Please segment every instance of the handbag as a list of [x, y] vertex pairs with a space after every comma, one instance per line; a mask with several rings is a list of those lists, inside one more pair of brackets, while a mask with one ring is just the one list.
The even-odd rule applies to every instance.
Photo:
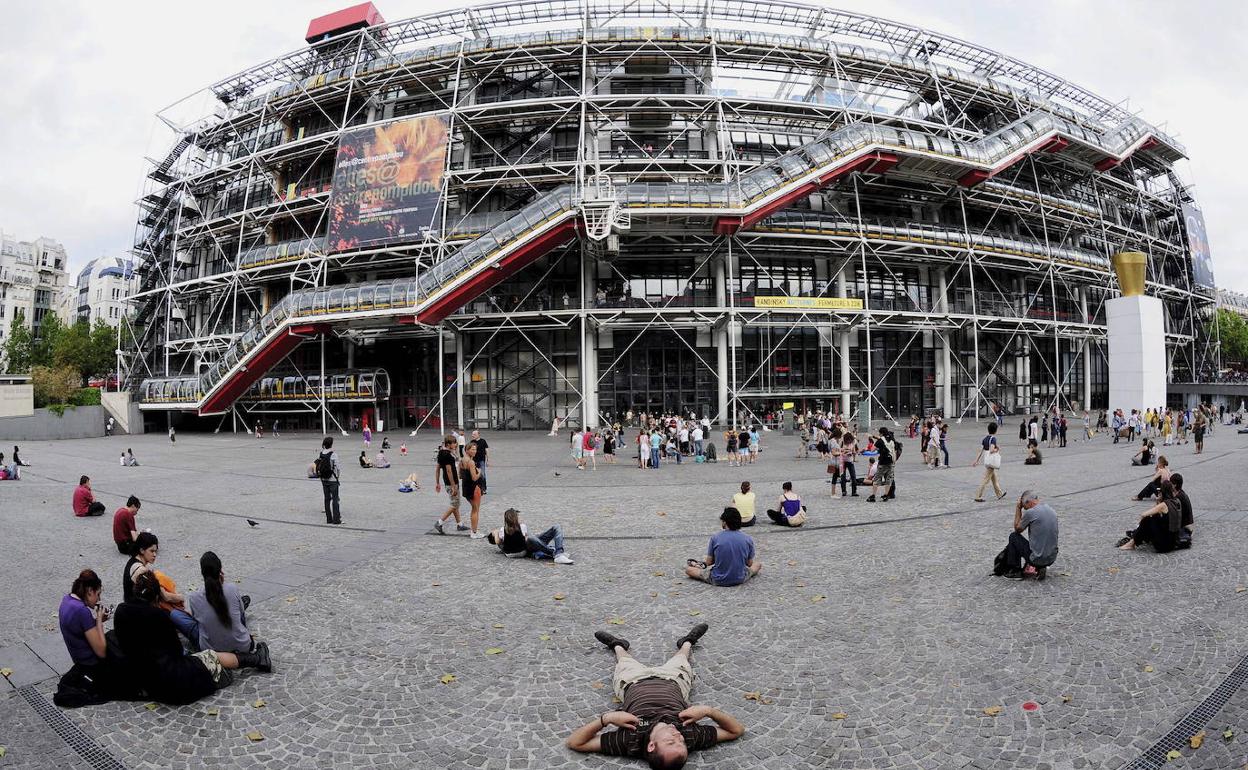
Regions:
[[792, 516], [788, 517], [788, 522], [790, 527], [801, 527], [807, 520], [807, 515], [804, 506], [798, 513]]
[[999, 452], [989, 453], [985, 459], [985, 467], [993, 469], [1000, 469], [1002, 464], [1001, 456]]

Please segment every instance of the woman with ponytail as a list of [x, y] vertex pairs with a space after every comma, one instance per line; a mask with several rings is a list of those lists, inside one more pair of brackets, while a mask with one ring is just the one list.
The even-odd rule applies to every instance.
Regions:
[[199, 644], [201, 648], [231, 652], [250, 652], [255, 648], [255, 642], [246, 624], [245, 610], [250, 605], [250, 597], [241, 594], [236, 584], [226, 583], [221, 560], [214, 552], [208, 551], [201, 556], [200, 565], [204, 589], [190, 594], [188, 602], [192, 612], [199, 622]]

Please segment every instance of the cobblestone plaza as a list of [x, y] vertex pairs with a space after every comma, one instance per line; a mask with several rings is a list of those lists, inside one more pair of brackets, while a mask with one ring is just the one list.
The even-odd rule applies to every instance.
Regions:
[[[898, 472], [898, 500], [830, 499], [821, 461], [793, 459], [797, 439], [766, 433], [759, 463], [745, 468], [687, 463], [643, 471], [626, 461], [578, 473], [567, 458], [567, 435], [493, 434], [482, 526], [499, 526], [504, 508], [518, 507], [530, 526], [563, 525], [574, 566], [505, 559], [483, 541], [434, 534], [431, 525], [446, 503], [433, 489], [433, 433], [392, 438], [394, 468], [364, 471], [354, 462], [359, 440], [338, 439], [344, 466], [342, 527], [324, 525], [319, 484], [303, 477], [321, 436], [297, 433], [263, 438], [183, 433], [174, 447], [161, 435], [25, 444], [23, 481], [0, 484], [0, 522], [8, 535], [8, 557], [0, 563], [0, 666], [11, 669], [0, 703], [0, 767], [223, 767], [616, 768], [643, 764], [570, 752], [562, 744], [569, 732], [611, 707], [610, 656], [591, 636], [603, 627], [629, 639], [640, 660], [661, 660], [693, 622], [711, 624], [694, 655], [694, 702], [716, 705], [745, 723], [745, 737], [691, 757], [690, 768], [1118, 768], [1138, 761], [1201, 703], [1206, 742], [1168, 763], [1175, 768], [1240, 768], [1248, 759], [1248, 693], [1237, 690], [1248, 645], [1248, 579], [1240, 553], [1247, 524], [1241, 475], [1248, 438], [1221, 427], [1196, 457], [1190, 445], [1163, 449], [1192, 497], [1196, 520], [1195, 548], [1163, 555], [1112, 547], [1146, 506], [1130, 501], [1148, 474], [1128, 464], [1134, 446], [1100, 438], [1046, 451], [1044, 466], [1024, 468], [1017, 440], [1004, 440], [1004, 501], [972, 502], [982, 471], [969, 467], [982, 427], [965, 422], [950, 431], [952, 470], [926, 471], [909, 439]], [[105, 579], [105, 603], [119, 603], [123, 560], [110, 541], [110, 517], [75, 519], [69, 499], [80, 474], [87, 474], [110, 514], [132, 493], [144, 500], [138, 520], [162, 539], [159, 563], [185, 591], [199, 587], [198, 556], [211, 548], [253, 599], [248, 625], [273, 648], [275, 674], [242, 673], [233, 685], [189, 707], [120, 702], [64, 712], [60, 733], [34, 709], [47, 703], [68, 660], [56, 626], [56, 606], [80, 568], [91, 567]], [[804, 529], [753, 528], [763, 574], [740, 588], [715, 588], [683, 577], [685, 558], [702, 556], [721, 509], [746, 478], [758, 493], [760, 513], [791, 479], [811, 510]], [[1061, 553], [1046, 582], [1014, 582], [989, 575], [1012, 524], [1013, 500], [1025, 488], [1036, 489], [1061, 515]], [[400, 495], [397, 482], [415, 470], [423, 491]], [[119, 468], [117, 456], [131, 446], [143, 466]]]

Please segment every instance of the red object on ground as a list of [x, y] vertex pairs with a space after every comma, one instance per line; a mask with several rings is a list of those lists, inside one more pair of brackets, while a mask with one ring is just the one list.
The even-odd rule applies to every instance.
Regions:
[[1022, 708], [1026, 711], [1035, 711], [1039, 709], [1039, 705], [1035, 702], [1029, 701], [1023, 704]]
[[309, 24], [305, 38], [306, 42], [313, 44], [325, 38], [362, 28], [381, 25], [385, 22], [378, 10], [370, 1], [315, 18]]

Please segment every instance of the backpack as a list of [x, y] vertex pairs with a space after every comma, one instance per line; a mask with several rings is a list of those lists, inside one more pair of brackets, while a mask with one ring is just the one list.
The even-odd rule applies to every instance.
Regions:
[[993, 570], [993, 574], [998, 577], [1003, 575], [1010, 569], [1007, 563], [1008, 555], [1008, 548], [1001, 550], [994, 560]]
[[878, 454], [878, 461], [880, 465], [888, 465], [892, 464], [893, 460], [892, 450], [888, 441], [882, 440], [874, 446]]
[[67, 709], [78, 708], [106, 703], [113, 699], [101, 691], [100, 683], [96, 683], [93, 679], [74, 667], [60, 678], [53, 700], [56, 706]]
[[715, 446], [714, 444], [708, 442], [704, 448], [704, 452], [705, 462], [709, 463], [713, 463], [717, 462], [717, 456]]
[[333, 479], [333, 472], [332, 453], [320, 453], [316, 461], [316, 472], [319, 479], [326, 480]]

